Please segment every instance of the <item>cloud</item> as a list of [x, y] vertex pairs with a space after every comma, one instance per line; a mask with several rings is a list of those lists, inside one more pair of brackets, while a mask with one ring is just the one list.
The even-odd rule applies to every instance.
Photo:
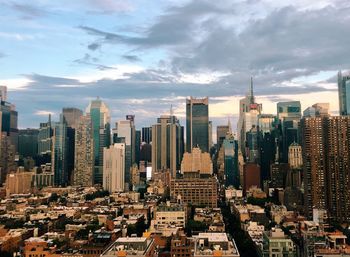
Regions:
[[56, 112], [45, 110], [39, 110], [35, 112], [35, 115], [43, 116], [47, 116], [51, 114], [52, 115], [56, 114], [54, 113]]
[[100, 48], [101, 46], [101, 45], [95, 42], [96, 43], [92, 43], [88, 45], [88, 49], [94, 51]]
[[25, 4], [17, 2], [11, 2], [13, 3], [9, 4], [10, 8], [11, 8], [21, 14], [21, 18], [24, 19], [31, 19], [43, 17], [47, 15], [48, 15], [48, 13], [43, 7], [39, 7], [33, 4]]
[[123, 55], [122, 58], [128, 61], [133, 62], [140, 62], [141, 60], [138, 56], [134, 55]]
[[79, 59], [73, 60], [74, 63], [84, 65], [90, 66], [94, 67], [99, 70], [103, 70], [116, 69], [115, 67], [105, 65], [97, 63], [100, 60], [97, 58], [93, 57], [86, 53], [83, 57]]
[[7, 56], [3, 53], [1, 52], [0, 52], [0, 58], [3, 58]]

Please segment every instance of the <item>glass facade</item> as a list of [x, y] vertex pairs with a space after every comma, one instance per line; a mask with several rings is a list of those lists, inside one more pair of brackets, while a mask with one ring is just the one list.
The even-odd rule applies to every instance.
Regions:
[[110, 130], [110, 116], [108, 107], [100, 99], [96, 99], [91, 102], [86, 111], [90, 115], [92, 124], [93, 135], [94, 153], [94, 184], [102, 184], [103, 174], [103, 147], [110, 146], [111, 137]]
[[62, 113], [60, 117], [60, 122], [56, 122], [54, 129], [54, 144], [52, 160], [52, 166], [54, 173], [54, 184], [57, 186], [67, 186], [69, 179], [68, 175], [67, 158], [68, 145], [67, 130], [67, 125], [64, 118]]
[[208, 105], [208, 98], [198, 99], [191, 98], [187, 99], [186, 110], [186, 151], [191, 153], [191, 149], [198, 146], [203, 152], [209, 152], [209, 128]]

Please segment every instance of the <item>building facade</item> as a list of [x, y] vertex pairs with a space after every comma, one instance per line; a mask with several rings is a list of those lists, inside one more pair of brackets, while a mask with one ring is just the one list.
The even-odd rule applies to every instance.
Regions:
[[186, 151], [191, 153], [192, 148], [197, 147], [201, 148], [202, 152], [209, 152], [209, 115], [208, 117], [209, 111], [209, 101], [208, 97], [202, 99], [198, 99], [191, 97], [188, 99], [186, 99]]
[[94, 147], [93, 138], [93, 129], [91, 120], [90, 116], [86, 115], [87, 116], [81, 116], [76, 127], [75, 140], [75, 148], [74, 167], [73, 184], [76, 185], [92, 186], [94, 182], [93, 175], [95, 163]]
[[104, 152], [103, 177], [103, 188], [111, 193], [116, 192], [120, 192], [124, 191], [125, 185], [125, 147], [126, 147], [125, 143], [116, 143], [108, 147], [104, 148]]

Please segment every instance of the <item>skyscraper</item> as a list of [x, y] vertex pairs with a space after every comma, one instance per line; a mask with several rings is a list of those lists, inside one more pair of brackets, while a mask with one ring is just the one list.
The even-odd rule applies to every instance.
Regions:
[[313, 208], [322, 209], [326, 209], [326, 162], [324, 153], [325, 149], [324, 130], [324, 118], [316, 117], [314, 118], [303, 118], [301, 121], [301, 128], [303, 155], [303, 160], [304, 196], [305, 213], [308, 217], [312, 217]]
[[223, 141], [224, 153], [224, 161], [225, 181], [225, 185], [228, 186], [232, 185], [236, 187], [237, 188], [239, 188], [240, 184], [239, 172], [238, 165], [238, 141], [234, 139], [232, 133], [228, 133]]
[[344, 76], [340, 70], [338, 73], [338, 84], [339, 104], [339, 114], [342, 115], [349, 115], [350, 113], [350, 74], [345, 75]]
[[350, 220], [350, 165], [350, 116], [340, 116], [334, 117], [325, 118], [326, 122], [325, 135], [326, 139], [325, 148], [322, 152], [325, 154], [327, 175], [327, 197], [329, 214], [331, 218], [339, 222], [349, 222]]
[[79, 121], [79, 119], [83, 114], [82, 110], [78, 109], [79, 108], [70, 107], [66, 107], [65, 109], [64, 107], [62, 112], [67, 124], [67, 127], [70, 127], [74, 129], [76, 128], [77, 124]]
[[110, 126], [110, 114], [109, 109], [105, 103], [98, 98], [95, 100], [91, 101], [89, 105], [86, 110], [86, 113], [90, 115], [93, 131], [93, 137], [94, 151], [93, 149], [94, 157], [94, 184], [102, 184], [103, 160], [103, 148], [109, 146], [111, 141]]
[[116, 143], [108, 147], [104, 147], [104, 153], [103, 176], [103, 188], [109, 192], [124, 191], [125, 180], [124, 175], [125, 177], [125, 143]]
[[226, 137], [226, 136], [229, 132], [229, 125], [220, 125], [218, 126], [217, 127], [217, 149], [219, 150], [222, 144]]
[[67, 127], [68, 126], [62, 113], [60, 116], [60, 121], [55, 123], [54, 127], [53, 140], [53, 145], [52, 160], [51, 162], [52, 166], [52, 170], [54, 173], [54, 184], [57, 186], [67, 186], [69, 181], [68, 168], [68, 162], [67, 158], [68, 148]]
[[80, 117], [77, 124], [76, 123], [75, 143], [74, 171], [73, 182], [74, 185], [92, 186], [94, 181], [93, 172], [94, 172], [95, 160], [94, 152], [93, 133], [92, 122], [90, 116], [86, 115]]
[[0, 89], [0, 94], [1, 100], [0, 104], [1, 122], [1, 132], [6, 133], [10, 140], [11, 143], [15, 148], [16, 153], [18, 150], [18, 114], [16, 110], [15, 105], [10, 103], [11, 102], [7, 102], [7, 87], [5, 86], [1, 86]]
[[48, 122], [42, 123], [40, 123], [38, 138], [38, 154], [41, 155], [50, 155], [51, 157], [52, 145], [52, 139], [53, 133], [51, 121], [51, 116], [49, 113]]
[[130, 119], [125, 119], [127, 120], [123, 120], [116, 122], [115, 127], [113, 130], [113, 143], [124, 143], [125, 145], [125, 166], [124, 164], [125, 170], [125, 183], [130, 183], [130, 168], [131, 168], [134, 161], [135, 141], [135, 130], [134, 121]]
[[248, 94], [245, 97], [240, 100], [239, 113], [238, 128], [237, 126], [238, 136], [239, 146], [244, 156], [245, 158], [246, 156], [246, 134], [254, 125], [257, 126], [258, 124], [258, 116], [261, 112], [262, 108], [262, 105], [255, 102], [255, 98], [253, 92], [253, 80], [252, 77]]
[[38, 136], [39, 130], [37, 129], [32, 129], [26, 128], [28, 129], [23, 129], [19, 130], [18, 149], [19, 155], [24, 158], [28, 157], [32, 157], [33, 158], [37, 155], [38, 151]]
[[209, 152], [209, 125], [208, 106], [209, 102], [208, 97], [200, 99], [195, 98], [191, 97], [188, 99], [186, 99], [186, 151], [190, 153], [193, 147], [198, 147], [204, 152]]
[[142, 130], [142, 142], [144, 142], [148, 144], [151, 142], [152, 142], [152, 127], [143, 127]]
[[280, 149], [280, 161], [284, 163], [288, 163], [288, 147], [294, 142], [299, 142], [299, 124], [301, 117], [301, 106], [300, 101], [291, 101], [287, 102], [281, 102], [277, 103], [277, 117], [280, 122], [282, 133], [282, 140], [280, 140], [279, 151]]
[[67, 137], [68, 141], [67, 160], [67, 165], [69, 181], [70, 181], [74, 178], [72, 178], [74, 168], [75, 144], [75, 131], [80, 118], [83, 114], [83, 112], [79, 109], [71, 107], [67, 107], [69, 108], [63, 108], [62, 112], [67, 124]]
[[303, 116], [306, 117], [314, 117], [329, 116], [329, 103], [318, 103], [314, 104], [310, 107], [309, 107], [303, 111]]
[[176, 171], [180, 169], [180, 166], [182, 158], [184, 145], [182, 132], [183, 130], [180, 124], [178, 119], [173, 115], [163, 115], [157, 119], [157, 124], [152, 126], [152, 170], [155, 172], [161, 169], [170, 169], [172, 176], [175, 177]]

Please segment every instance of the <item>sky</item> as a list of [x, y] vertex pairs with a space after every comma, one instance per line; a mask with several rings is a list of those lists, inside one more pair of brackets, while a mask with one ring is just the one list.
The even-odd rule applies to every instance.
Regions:
[[8, 100], [17, 106], [19, 128], [38, 127], [40, 122], [45, 122], [50, 112], [56, 120], [63, 107], [75, 107], [85, 110], [91, 100], [99, 96], [111, 109], [112, 125], [118, 120], [124, 119], [126, 114], [134, 114], [137, 128], [152, 125], [160, 115], [169, 113], [170, 105], [185, 126], [185, 97], [210, 97], [209, 115], [214, 126], [224, 124], [230, 119], [235, 129], [239, 110], [238, 101], [247, 93], [251, 76], [254, 80], [254, 93], [258, 102], [263, 104], [263, 113], [276, 113], [276, 103], [280, 101], [300, 100], [304, 109], [318, 102], [329, 102], [332, 115], [338, 113], [338, 99], [336, 76], [339, 70], [348, 70], [350, 66], [349, 48], [350, 44], [350, 2], [346, 0], [223, 0], [217, 1], [205, 0], [37, 0], [0, 0], [0, 84], [8, 87]]

